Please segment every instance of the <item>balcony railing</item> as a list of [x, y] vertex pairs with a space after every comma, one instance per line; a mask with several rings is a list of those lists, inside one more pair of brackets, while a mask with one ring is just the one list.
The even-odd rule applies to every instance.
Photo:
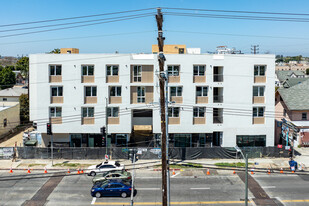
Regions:
[[223, 123], [223, 116], [215, 116], [214, 115], [213, 120], [214, 125], [215, 123], [218, 124], [219, 122], [219, 124], [222, 123]]
[[223, 82], [223, 74], [214, 74], [213, 77], [213, 82]]
[[223, 103], [223, 95], [214, 95], [213, 98], [213, 102], [216, 103]]

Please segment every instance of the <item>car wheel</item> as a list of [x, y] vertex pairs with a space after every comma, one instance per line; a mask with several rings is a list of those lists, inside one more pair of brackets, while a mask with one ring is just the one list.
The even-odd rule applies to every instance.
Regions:
[[121, 192], [121, 197], [124, 198], [128, 197], [127, 196], [127, 193], [123, 192], [122, 194]]
[[96, 174], [96, 172], [92, 171], [90, 172], [90, 176], [95, 176]]
[[100, 192], [96, 192], [95, 195], [95, 197], [100, 198], [101, 197], [101, 193]]

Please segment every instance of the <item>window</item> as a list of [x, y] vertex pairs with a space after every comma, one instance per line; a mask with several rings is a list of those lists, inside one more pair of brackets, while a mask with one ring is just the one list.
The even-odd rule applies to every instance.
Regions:
[[51, 92], [53, 97], [56, 96], [63, 96], [63, 87], [61, 86], [53, 86], [55, 87], [51, 87]]
[[263, 107], [253, 107], [253, 117], [264, 117], [264, 112], [265, 108]]
[[180, 108], [178, 107], [171, 107], [169, 108], [168, 109], [168, 116], [171, 117], [179, 117]]
[[208, 87], [196, 87], [196, 96], [208, 96]]
[[50, 70], [50, 75], [52, 76], [57, 75], [61, 75], [61, 67], [63, 66], [59, 65], [51, 65], [49, 66]]
[[137, 102], [140, 103], [144, 103], [145, 101], [145, 87], [137, 87]]
[[50, 107], [50, 118], [59, 117], [63, 116], [62, 115], [62, 108], [60, 107]]
[[266, 66], [264, 65], [255, 65], [254, 68], [254, 76], [265, 76], [266, 68]]
[[184, 48], [180, 48], [178, 49], [179, 53], [180, 54], [184, 54]]
[[169, 65], [168, 68], [168, 76], [179, 76], [179, 70], [180, 66], [176, 65]]
[[302, 113], [302, 120], [307, 120], [307, 113]]
[[141, 82], [142, 74], [142, 66], [134, 66], [133, 69], [133, 81], [136, 82]]
[[116, 86], [118, 87], [110, 87], [110, 96], [116, 96], [120, 97], [121, 95], [121, 86]]
[[238, 135], [236, 136], [237, 146], [242, 147], [265, 147], [266, 145], [266, 135]]
[[94, 107], [83, 107], [82, 110], [82, 116], [83, 118], [88, 117], [94, 117]]
[[97, 87], [95, 86], [91, 86], [89, 87], [85, 87], [85, 93], [87, 97], [89, 96], [93, 96], [93, 97], [97, 96]]
[[118, 75], [119, 67], [118, 65], [108, 65], [106, 69], [108, 77], [109, 76], [117, 76]]
[[287, 113], [286, 109], [283, 109], [283, 115], [285, 118]]
[[94, 74], [94, 65], [82, 65], [82, 68], [83, 76], [93, 76]]
[[253, 96], [262, 96], [260, 97], [264, 96], [265, 87], [261, 86], [254, 86], [253, 89]]
[[7, 98], [3, 98], [3, 101], [7, 101]]
[[107, 113], [108, 117], [119, 117], [119, 107], [111, 107], [107, 108]]
[[182, 96], [182, 87], [170, 87], [170, 95], [173, 96], [180, 96], [178, 97]]
[[205, 117], [205, 107], [194, 107], [193, 110], [193, 116], [196, 117]]
[[3, 121], [3, 127], [6, 127], [7, 125], [7, 119], [6, 117]]
[[194, 76], [204, 76], [205, 74], [205, 65], [194, 65], [193, 68]]

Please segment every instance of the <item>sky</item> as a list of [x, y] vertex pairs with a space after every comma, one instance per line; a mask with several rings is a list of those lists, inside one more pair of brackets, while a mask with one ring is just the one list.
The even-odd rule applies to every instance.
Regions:
[[[11, 1], [1, 0], [0, 22], [0, 56], [23, 56], [35, 53], [45, 53], [57, 48], [79, 48], [81, 53], [113, 53], [117, 51], [121, 53], [151, 53], [151, 45], [157, 43], [157, 27], [154, 14], [148, 17], [88, 26], [77, 28], [7, 37], [2, 36], [51, 28], [41, 28], [32, 30], [2, 31], [4, 30], [47, 25], [115, 17], [125, 15], [131, 15], [137, 13], [130, 13], [64, 21], [8, 27], [1, 27], [2, 25], [80, 16], [149, 8], [155, 9], [138, 12], [139, 14], [152, 12], [156, 12], [156, 7], [164, 7], [222, 10], [304, 13], [308, 16], [296, 16], [298, 18], [309, 18], [309, 2], [305, 0], [261, 0], [257, 1], [249, 0], [168, 0], [125, 0], [121, 1], [91, 0], [55, 0], [51, 1], [33, 0], [17, 0]], [[165, 44], [186, 44], [188, 48], [201, 48], [202, 52], [214, 52], [217, 46], [226, 46], [240, 50], [245, 53], [251, 53], [251, 45], [259, 45], [260, 53], [267, 53], [285, 55], [298, 55], [309, 56], [309, 22], [291, 22], [227, 19], [174, 16], [164, 14], [163, 26], [165, 39]], [[206, 13], [202, 11], [187, 11], [162, 9], [162, 12], [187, 12], [199, 14]], [[207, 14], [234, 15], [249, 15], [234, 13], [213, 13], [207, 12]]]

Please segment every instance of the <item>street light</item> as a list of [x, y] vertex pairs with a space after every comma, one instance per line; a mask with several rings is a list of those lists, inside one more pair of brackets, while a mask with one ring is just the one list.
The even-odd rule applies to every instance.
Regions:
[[245, 206], [248, 206], [248, 154], [245, 155], [245, 157], [241, 149], [237, 146], [233, 147], [235, 148], [237, 152], [240, 152], [242, 156], [245, 160], [246, 169], [244, 170], [246, 171], [245, 174]]

